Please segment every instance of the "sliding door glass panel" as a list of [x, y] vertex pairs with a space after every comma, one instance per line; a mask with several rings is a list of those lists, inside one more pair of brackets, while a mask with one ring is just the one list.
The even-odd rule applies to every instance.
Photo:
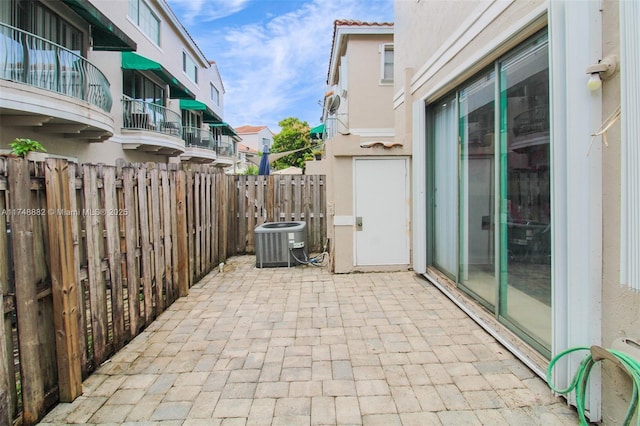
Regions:
[[433, 106], [433, 122], [434, 130], [433, 134], [434, 160], [434, 233], [433, 264], [438, 268], [454, 279], [457, 277], [457, 185], [458, 178], [457, 159], [458, 155], [457, 116], [455, 98], [451, 97]]
[[497, 281], [496, 277], [494, 217], [495, 209], [494, 155], [495, 123], [495, 72], [490, 72], [459, 91], [460, 137], [460, 268], [459, 285], [472, 293], [489, 307], [495, 307]]
[[548, 350], [551, 344], [551, 265], [550, 210], [551, 204], [550, 189], [549, 88], [548, 48], [545, 36], [532, 42], [527, 49], [500, 63], [500, 98], [501, 102], [500, 121], [501, 134], [500, 159], [501, 164], [500, 185], [500, 228], [501, 234], [500, 315], [526, 334], [535, 342]]

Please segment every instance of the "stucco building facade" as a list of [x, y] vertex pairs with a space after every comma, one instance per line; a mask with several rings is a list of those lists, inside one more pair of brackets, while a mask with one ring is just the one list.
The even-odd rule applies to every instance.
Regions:
[[321, 160], [307, 162], [306, 174], [326, 174], [327, 221], [331, 266], [336, 273], [370, 270], [406, 270], [410, 265], [409, 220], [409, 165], [410, 144], [395, 143], [392, 103], [393, 85], [393, 24], [338, 20], [334, 24], [333, 42], [327, 80], [327, 90], [323, 101], [324, 149]]
[[101, 162], [112, 165], [119, 160], [127, 162], [174, 162], [187, 161], [211, 163], [223, 166], [232, 164], [233, 144], [239, 139], [231, 127], [223, 122], [224, 88], [216, 63], [206, 58], [165, 1], [130, 0], [115, 8], [110, 1], [83, 2], [72, 0], [53, 2], [10, 0], [0, 4], [2, 59], [0, 63], [0, 115], [2, 134], [0, 149], [6, 150], [14, 138], [30, 138], [38, 141], [47, 149], [48, 155], [56, 155], [84, 162]]
[[[551, 358], [567, 348], [594, 345], [614, 347], [618, 338], [640, 339], [640, 289], [638, 279], [638, 193], [628, 189], [639, 182], [638, 173], [631, 170], [638, 161], [638, 88], [637, 82], [639, 49], [637, 25], [640, 9], [635, 1], [574, 2], [568, 1], [464, 2], [433, 1], [395, 2], [395, 70], [394, 105], [396, 141], [412, 145], [412, 258], [415, 271], [426, 276], [539, 374], [543, 375]], [[591, 421], [620, 424], [632, 391], [629, 378], [612, 364], [592, 373], [587, 408]], [[553, 380], [560, 388], [568, 384], [584, 355], [584, 351], [554, 368]]]

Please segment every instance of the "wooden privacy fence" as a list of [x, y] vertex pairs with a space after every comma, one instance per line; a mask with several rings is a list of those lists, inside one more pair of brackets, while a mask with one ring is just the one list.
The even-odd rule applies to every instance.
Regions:
[[326, 240], [324, 176], [226, 176], [213, 167], [151, 164], [114, 167], [88, 164], [79, 165], [58, 158], [36, 163], [21, 159], [0, 157], [0, 313], [0, 425], [20, 418], [24, 424], [34, 424], [56, 401], [71, 401], [81, 394], [82, 379], [146, 327], [177, 298], [187, 294], [191, 285], [231, 255], [254, 252], [254, 227], [268, 221], [306, 220], [309, 251], [319, 251]]

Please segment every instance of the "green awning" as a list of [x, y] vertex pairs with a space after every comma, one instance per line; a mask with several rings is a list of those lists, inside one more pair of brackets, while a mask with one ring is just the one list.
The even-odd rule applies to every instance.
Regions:
[[[310, 134], [312, 138], [321, 138], [325, 130], [325, 124], [323, 123], [321, 123], [310, 130]], [[315, 137], [313, 136], [316, 135]]]
[[87, 0], [61, 0], [71, 9], [91, 25], [91, 31], [93, 42], [92, 46], [94, 51], [135, 51], [137, 47], [136, 43], [93, 5]]
[[206, 104], [203, 103], [199, 101], [191, 99], [180, 99], [180, 109], [187, 110], [205, 111], [207, 108]]
[[216, 122], [214, 123], [210, 123], [208, 124], [212, 127], [218, 127], [222, 128], [222, 134], [228, 136], [235, 137], [239, 138], [239, 136], [236, 132], [228, 123], [224, 122]]
[[126, 69], [142, 71], [150, 71], [157, 75], [159, 78], [170, 86], [170, 98], [175, 99], [194, 99], [195, 97], [188, 88], [181, 83], [168, 71], [160, 64], [150, 59], [132, 52], [122, 52], [122, 68]]
[[205, 123], [218, 122], [220, 121], [220, 117], [219, 117], [204, 103], [196, 100], [188, 99], [180, 99], [180, 109], [184, 110], [188, 110], [203, 111], [203, 120]]

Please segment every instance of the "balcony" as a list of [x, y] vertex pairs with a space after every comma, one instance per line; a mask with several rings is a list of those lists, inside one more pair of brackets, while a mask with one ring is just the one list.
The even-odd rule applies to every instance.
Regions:
[[43, 133], [60, 133], [67, 137], [82, 138], [92, 141], [98, 141], [112, 136], [114, 123], [110, 114], [112, 101], [109, 82], [101, 71], [86, 59], [81, 56], [79, 51], [72, 51], [47, 40], [1, 22], [0, 24], [0, 113], [3, 117], [3, 125], [10, 127], [31, 126]]
[[229, 157], [227, 158], [233, 157], [234, 151], [233, 147], [233, 143], [230, 141], [222, 141], [218, 143], [217, 150], [218, 155], [222, 157]]
[[215, 164], [219, 166], [228, 166], [233, 164], [234, 158], [234, 144], [230, 137], [223, 137], [223, 140], [219, 141], [216, 147], [217, 154], [217, 158]]
[[183, 128], [183, 139], [185, 142], [185, 151], [181, 156], [182, 161], [206, 162], [216, 161], [217, 156], [216, 148], [217, 146], [213, 133], [208, 130], [204, 130], [200, 128], [185, 126]]
[[228, 166], [233, 164], [235, 151], [234, 152], [235, 143], [240, 141], [241, 139], [233, 128], [228, 123], [222, 122], [217, 122], [213, 123], [209, 123], [209, 127], [221, 136], [216, 146], [217, 157], [215, 165], [223, 167]]
[[122, 128], [123, 144], [124, 149], [134, 149], [168, 155], [175, 155], [183, 153], [185, 149], [185, 144], [182, 138], [183, 131], [180, 114], [163, 106], [141, 100], [123, 96], [122, 102], [123, 122]]

